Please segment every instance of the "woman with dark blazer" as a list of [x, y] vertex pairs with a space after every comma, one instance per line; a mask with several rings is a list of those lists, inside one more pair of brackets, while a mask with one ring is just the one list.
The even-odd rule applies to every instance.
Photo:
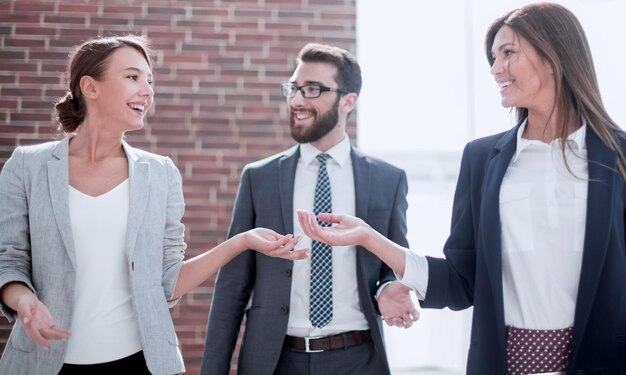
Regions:
[[185, 371], [169, 310], [183, 294], [204, 281], [228, 261], [247, 249], [255, 249], [266, 255], [300, 260], [307, 255], [302, 251], [290, 251], [299, 239], [261, 228], [245, 232], [196, 257], [184, 261], [184, 226], [181, 222], [184, 210], [181, 175], [170, 159], [134, 148], [123, 140], [125, 132], [140, 129], [154, 99], [152, 65], [146, 39], [134, 36], [96, 38], [79, 46], [71, 56], [68, 75], [69, 93], [56, 104], [63, 140], [25, 147], [18, 147], [5, 165], [0, 176], [0, 311], [10, 320], [17, 319], [0, 361], [0, 374], [37, 375], [113, 373], [156, 374], [169, 375]]
[[357, 218], [320, 213], [319, 220], [335, 223], [333, 227], [321, 228], [308, 212], [298, 212], [305, 234], [333, 245], [359, 244], [380, 257], [409, 285], [414, 288], [424, 307], [460, 309], [474, 306], [467, 374], [486, 375], [557, 373], [562, 374], [626, 374], [626, 184], [624, 133], [608, 115], [602, 104], [590, 51], [583, 29], [574, 15], [561, 5], [537, 2], [512, 11], [495, 21], [487, 31], [485, 46], [493, 77], [500, 88], [503, 106], [516, 109], [518, 124], [509, 131], [472, 141], [465, 147], [454, 200], [450, 235], [444, 246], [445, 259], [420, 256], [387, 240]]

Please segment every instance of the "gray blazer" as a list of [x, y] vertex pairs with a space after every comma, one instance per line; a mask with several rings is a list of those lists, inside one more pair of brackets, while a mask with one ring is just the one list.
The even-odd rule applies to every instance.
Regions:
[[[47, 306], [59, 327], [70, 328], [74, 302], [75, 272], [75, 253], [69, 217], [68, 137], [61, 141], [17, 148], [0, 173], [0, 288], [10, 282], [22, 282], [32, 289], [43, 303]], [[140, 331], [140, 335], [148, 368], [154, 374], [169, 375], [185, 371], [169, 309], [176, 301], [167, 302], [172, 293], [182, 265], [186, 245], [184, 241], [184, 227], [181, 221], [184, 210], [181, 175], [169, 158], [156, 155], [136, 149], [123, 142], [129, 165], [130, 199], [126, 246], [133, 303]], [[38, 345], [25, 333], [22, 325], [17, 320], [0, 361], [0, 374], [56, 375], [62, 366], [67, 344], [63, 341], [52, 341], [49, 351]], [[5, 305], [0, 305], [0, 310], [11, 322], [17, 314]]]
[[[244, 336], [239, 355], [238, 374], [243, 375], [251, 374], [258, 375], [273, 374], [280, 356], [289, 318], [291, 282], [293, 261], [268, 257], [253, 251], [245, 251], [220, 270], [216, 283], [209, 319], [201, 373], [208, 375], [227, 375], [244, 313], [247, 317]], [[249, 165], [243, 171], [235, 205], [229, 236], [257, 227], [268, 227], [280, 233], [293, 233], [293, 194], [296, 166], [300, 156], [299, 147], [296, 146], [288, 151]], [[379, 232], [400, 245], [408, 247], [406, 236], [407, 181], [405, 172], [383, 161], [366, 156], [352, 148], [351, 154], [355, 183], [356, 216], [363, 219]], [[381, 318], [374, 297], [380, 283], [396, 279], [392, 270], [364, 248], [357, 248], [357, 284], [362, 309], [369, 324], [377, 353], [386, 364]]]

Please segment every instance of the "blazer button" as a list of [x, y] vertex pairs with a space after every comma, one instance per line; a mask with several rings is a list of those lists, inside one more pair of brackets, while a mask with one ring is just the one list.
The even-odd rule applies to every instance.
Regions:
[[284, 314], [288, 314], [289, 310], [289, 307], [285, 305], [286, 306], [282, 306], [281, 309], [281, 310]]
[[285, 272], [285, 276], [289, 278], [289, 276], [290, 278], [292, 274], [292, 270], [290, 269], [286, 269]]

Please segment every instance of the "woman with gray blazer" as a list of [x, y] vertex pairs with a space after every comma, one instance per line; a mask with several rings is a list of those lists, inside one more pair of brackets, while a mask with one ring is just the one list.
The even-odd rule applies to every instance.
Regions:
[[184, 210], [181, 175], [170, 159], [134, 148], [123, 141], [125, 132], [142, 128], [144, 118], [153, 102], [152, 67], [148, 42], [145, 38], [131, 35], [90, 40], [77, 47], [71, 55], [68, 74], [69, 92], [55, 105], [64, 140], [16, 149], [0, 174], [0, 311], [10, 320], [17, 319], [0, 362], [0, 374], [80, 374], [89, 373], [178, 374], [185, 370], [169, 310], [183, 294], [204, 281], [235, 256], [248, 249], [293, 260], [307, 257], [306, 251], [290, 251], [299, 239], [261, 228], [245, 232], [194, 258], [184, 261], [184, 226], [181, 222]]

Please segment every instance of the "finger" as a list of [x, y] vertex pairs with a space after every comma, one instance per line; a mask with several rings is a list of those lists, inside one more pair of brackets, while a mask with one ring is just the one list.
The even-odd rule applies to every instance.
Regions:
[[313, 214], [303, 213], [302, 216], [301, 222], [301, 226], [305, 234], [309, 237], [313, 239], [317, 239], [317, 234], [314, 226], [317, 225], [315, 218]]
[[308, 216], [304, 211], [298, 210], [297, 213], [298, 219], [300, 226], [305, 234], [310, 237], [311, 233], [309, 224], [308, 220]]
[[410, 314], [411, 316], [411, 320], [415, 322], [416, 321], [419, 319], [420, 315], [418, 310], [414, 309], [413, 309]]
[[277, 248], [278, 247], [284, 246], [291, 241], [293, 237], [290, 235], [289, 235], [280, 236], [280, 237], [274, 241]]
[[310, 255], [310, 250], [308, 249], [301, 249], [299, 250], [294, 250], [289, 252], [286, 256], [287, 259], [295, 260], [299, 260], [308, 258]]
[[405, 329], [409, 328], [413, 325], [413, 321], [412, 318], [411, 320], [409, 315], [407, 315], [403, 320], [403, 326]]
[[269, 254], [270, 256], [274, 257], [278, 257], [290, 260], [297, 260], [304, 259], [308, 257], [310, 253], [308, 249], [302, 249], [298, 250], [292, 250], [294, 251], [286, 250], [278, 250], [274, 252]]
[[388, 321], [389, 325], [392, 326], [399, 326], [400, 320], [396, 317], [392, 318], [389, 318]]
[[27, 334], [38, 344], [47, 349], [49, 349], [49, 343], [41, 334], [39, 330], [35, 329], [32, 328], [32, 326], [28, 328], [26, 328], [26, 330]]
[[46, 328], [41, 330], [41, 334], [45, 339], [52, 340], [58, 340], [62, 339], [66, 340], [70, 338], [70, 333], [68, 330], [64, 330], [56, 327], [57, 326], [53, 326], [50, 328]]
[[285, 248], [291, 251], [294, 247], [295, 246], [297, 245], [301, 238], [301, 236], [296, 236], [298, 237], [292, 237], [282, 246]]
[[333, 214], [329, 213], [318, 213], [317, 218], [321, 221], [329, 223], [334, 224], [340, 223], [341, 221], [342, 216], [340, 215]]

